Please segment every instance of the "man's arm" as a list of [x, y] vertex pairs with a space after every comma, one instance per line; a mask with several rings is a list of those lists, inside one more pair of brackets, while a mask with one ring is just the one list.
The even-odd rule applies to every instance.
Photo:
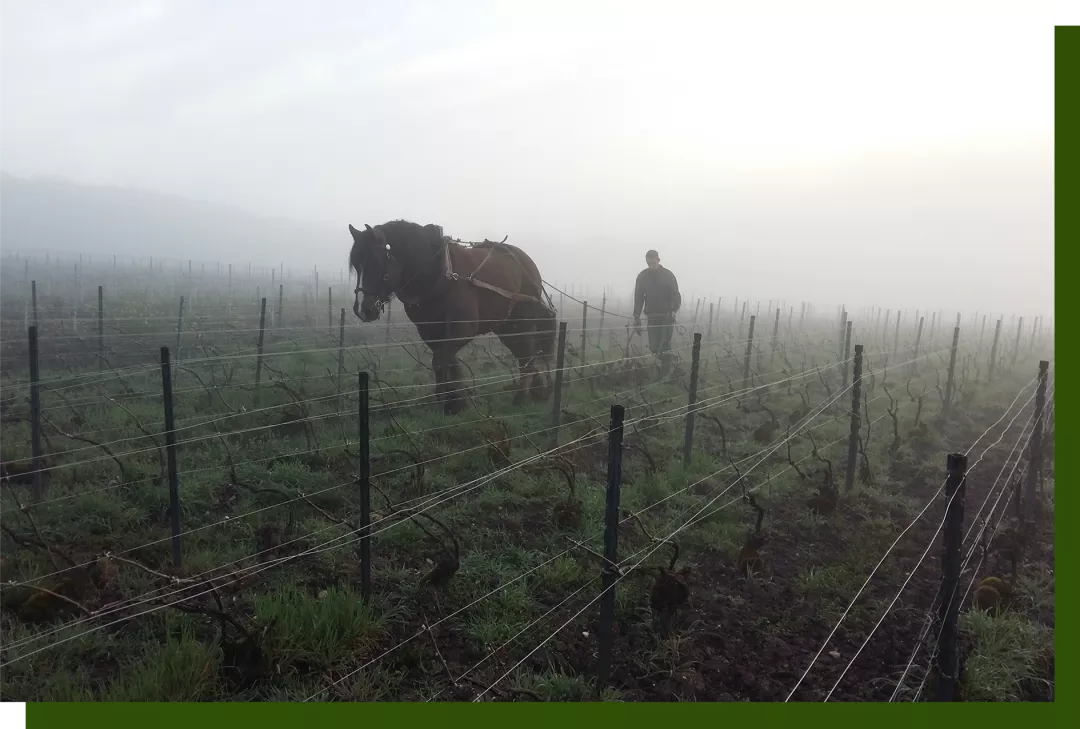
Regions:
[[644, 290], [642, 283], [642, 279], [644, 272], [638, 274], [635, 282], [634, 305], [634, 312], [633, 317], [635, 320], [639, 320], [642, 312], [645, 297]]
[[671, 278], [670, 282], [672, 293], [673, 312], [678, 312], [681, 307], [681, 295], [675, 275], [669, 271], [670, 277]]

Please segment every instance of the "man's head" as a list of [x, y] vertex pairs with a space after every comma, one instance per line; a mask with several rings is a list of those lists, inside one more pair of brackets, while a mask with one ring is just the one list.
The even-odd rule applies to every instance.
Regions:
[[645, 254], [646, 263], [650, 269], [654, 269], [658, 267], [660, 260], [658, 252], [655, 250], [650, 250]]

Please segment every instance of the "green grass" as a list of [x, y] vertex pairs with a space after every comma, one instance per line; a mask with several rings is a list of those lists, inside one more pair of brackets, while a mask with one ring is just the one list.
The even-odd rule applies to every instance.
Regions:
[[[96, 445], [63, 437], [49, 426], [46, 448], [52, 472], [44, 504], [31, 506], [24, 487], [3, 488], [2, 578], [58, 591], [92, 611], [116, 610], [46, 636], [47, 632], [80, 618], [70, 605], [16, 586], [3, 589], [1, 694], [11, 700], [418, 700], [479, 692], [523, 660], [486, 698], [501, 700], [621, 700], [653, 679], [595, 689], [597, 605], [570, 619], [598, 594], [605, 503], [607, 410], [615, 399], [627, 405], [627, 422], [668, 411], [668, 416], [625, 431], [621, 508], [641, 515], [620, 525], [618, 554], [624, 570], [703, 509], [708, 514], [678, 535], [679, 567], [690, 566], [692, 613], [717, 594], [733, 607], [767, 613], [776, 590], [788, 590], [779, 609], [784, 616], [798, 600], [814, 600], [824, 619], [837, 617], [901, 526], [922, 506], [920, 486], [942, 476], [944, 452], [993, 422], [1028, 376], [1011, 372], [992, 387], [969, 388], [972, 405], [958, 407], [954, 424], [909, 437], [914, 410], [899, 387], [902, 444], [896, 458], [889, 457], [889, 418], [877, 421], [867, 446], [876, 481], [842, 497], [844, 517], [814, 515], [803, 505], [814, 489], [796, 476], [782, 447], [751, 472], [764, 453], [751, 434], [769, 417], [759, 410], [762, 403], [781, 418], [827, 399], [818, 376], [756, 396], [729, 397], [706, 411], [723, 422], [726, 458], [716, 423], [699, 418], [691, 463], [681, 463], [686, 382], [636, 384], [600, 367], [568, 370], [560, 442], [581, 508], [579, 524], [557, 526], [554, 507], [569, 496], [565, 474], [542, 461], [489, 479], [500, 456], [488, 444], [509, 434], [511, 461], [532, 458], [547, 441], [549, 403], [513, 407], [500, 379], [509, 373], [479, 342], [462, 353], [479, 382], [475, 407], [451, 419], [433, 410], [429, 372], [379, 334], [366, 345], [350, 321], [343, 405], [334, 386], [337, 352], [323, 331], [269, 337], [260, 392], [251, 359], [199, 360], [252, 348], [252, 333], [206, 334], [198, 346], [187, 342], [174, 385], [181, 441], [179, 450], [183, 567], [171, 567], [168, 488], [161, 466], [162, 426], [161, 398], [139, 396], [161, 386], [155, 341], [143, 334], [113, 345], [112, 358], [148, 366], [101, 379], [73, 344], [48, 361], [44, 378], [90, 374], [79, 388], [43, 391], [43, 408], [62, 432], [83, 434], [116, 453], [124, 468]], [[1033, 568], [1025, 571], [1011, 612], [992, 620], [965, 613], [964, 630], [975, 636], [968, 680], [988, 696], [1005, 684], [1022, 687], [1042, 677], [1053, 630], [1032, 616], [1053, 615], [1052, 583]], [[667, 565], [673, 550], [662, 545], [616, 590], [616, 655], [625, 676], [676, 675], [700, 660], [700, 625], [689, 616], [664, 639], [652, 632], [648, 596], [657, 569]], [[361, 602], [355, 524], [359, 511], [355, 372], [363, 366], [373, 371], [372, 405], [424, 397], [371, 415], [372, 505], [379, 531], [372, 540], [374, 601]], [[734, 561], [754, 523], [754, 513], [739, 500], [744, 488], [753, 489], [767, 509], [764, 566], [743, 583], [732, 576]], [[841, 478], [851, 400], [842, 398], [815, 422], [814, 440]], [[698, 401], [723, 395], [741, 376], [741, 352], [716, 371], [725, 346], [708, 342]], [[834, 346], [815, 336], [789, 363], [796, 373], [835, 360]], [[4, 462], [28, 458], [29, 429], [24, 420], [3, 424]], [[207, 572], [218, 578], [185, 604], [197, 613], [179, 612], [166, 596]], [[424, 577], [454, 549], [461, 561], [446, 590], [425, 585]], [[817, 484], [821, 465], [802, 436], [792, 442], [791, 455]], [[424, 498], [440, 525], [389, 515]], [[880, 595], [851, 612], [860, 627], [872, 623]], [[5, 351], [5, 373], [16, 381], [27, 378], [18, 354]], [[803, 627], [785, 617], [761, 629], [780, 638]], [[844, 541], [844, 553], [823, 564], [818, 558], [833, 535]], [[867, 396], [872, 419], [886, 413], [880, 387]], [[246, 634], [259, 648], [246, 664], [235, 653]], [[132, 299], [125, 307], [150, 316], [154, 303]], [[940, 409], [928, 393], [922, 416], [929, 423]], [[14, 411], [26, 413], [25, 388], [15, 387]], [[620, 348], [604, 342], [605, 361], [618, 361]], [[487, 658], [460, 687], [450, 681]], [[107, 551], [134, 561], [99, 564]], [[840, 376], [832, 369], [824, 375], [835, 393]], [[192, 328], [225, 329], [220, 322], [191, 323]], [[735, 479], [732, 460], [746, 477], [725, 493]], [[307, 427], [287, 421], [296, 415], [312, 419]], [[904, 577], [885, 572], [891, 590]]]
[[975, 610], [962, 615], [961, 629], [970, 634], [974, 642], [974, 647], [965, 664], [963, 682], [965, 699], [972, 701], [1015, 701], [1030, 700], [1032, 693], [1052, 696], [1053, 686], [1046, 678], [1052, 656], [1053, 629], [1009, 610], [995, 617]]

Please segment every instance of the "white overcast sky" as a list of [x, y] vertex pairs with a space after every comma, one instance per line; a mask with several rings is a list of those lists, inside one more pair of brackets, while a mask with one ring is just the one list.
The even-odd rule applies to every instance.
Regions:
[[[0, 0], [0, 165], [8, 172], [149, 189], [337, 227], [341, 238], [299, 247], [297, 259], [339, 267], [350, 243], [346, 226], [401, 218], [441, 224], [452, 235], [471, 240], [506, 236], [531, 252], [550, 281], [629, 288], [650, 246], [678, 276], [685, 293], [890, 306], [954, 307], [1034, 314], [1053, 311], [1053, 8], [1045, 2], [748, 2], [447, 1], [269, 0]], [[255, 252], [221, 252], [247, 261]]]

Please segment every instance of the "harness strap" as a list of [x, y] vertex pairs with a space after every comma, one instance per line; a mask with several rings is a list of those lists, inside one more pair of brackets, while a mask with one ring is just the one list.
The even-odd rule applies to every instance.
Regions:
[[537, 297], [519, 293], [513, 293], [506, 290], [483, 281], [477, 280], [470, 277], [468, 281], [474, 285], [494, 292], [506, 298], [516, 301], [525, 301], [537, 303], [544, 303]]
[[[539, 297], [526, 294], [511, 292], [505, 289], [476, 278], [476, 274], [484, 267], [495, 251], [496, 245], [491, 245], [486, 256], [471, 274], [462, 279], [453, 269], [449, 249], [450, 241], [444, 245], [446, 266], [445, 278], [452, 281], [463, 280], [480, 288], [486, 289], [506, 298], [517, 301], [537, 303], [549, 309], [554, 313], [554, 308], [551, 302], [545, 302]], [[506, 251], [515, 262], [524, 269], [523, 265], [508, 247]], [[543, 291], [542, 283], [539, 288]]]

